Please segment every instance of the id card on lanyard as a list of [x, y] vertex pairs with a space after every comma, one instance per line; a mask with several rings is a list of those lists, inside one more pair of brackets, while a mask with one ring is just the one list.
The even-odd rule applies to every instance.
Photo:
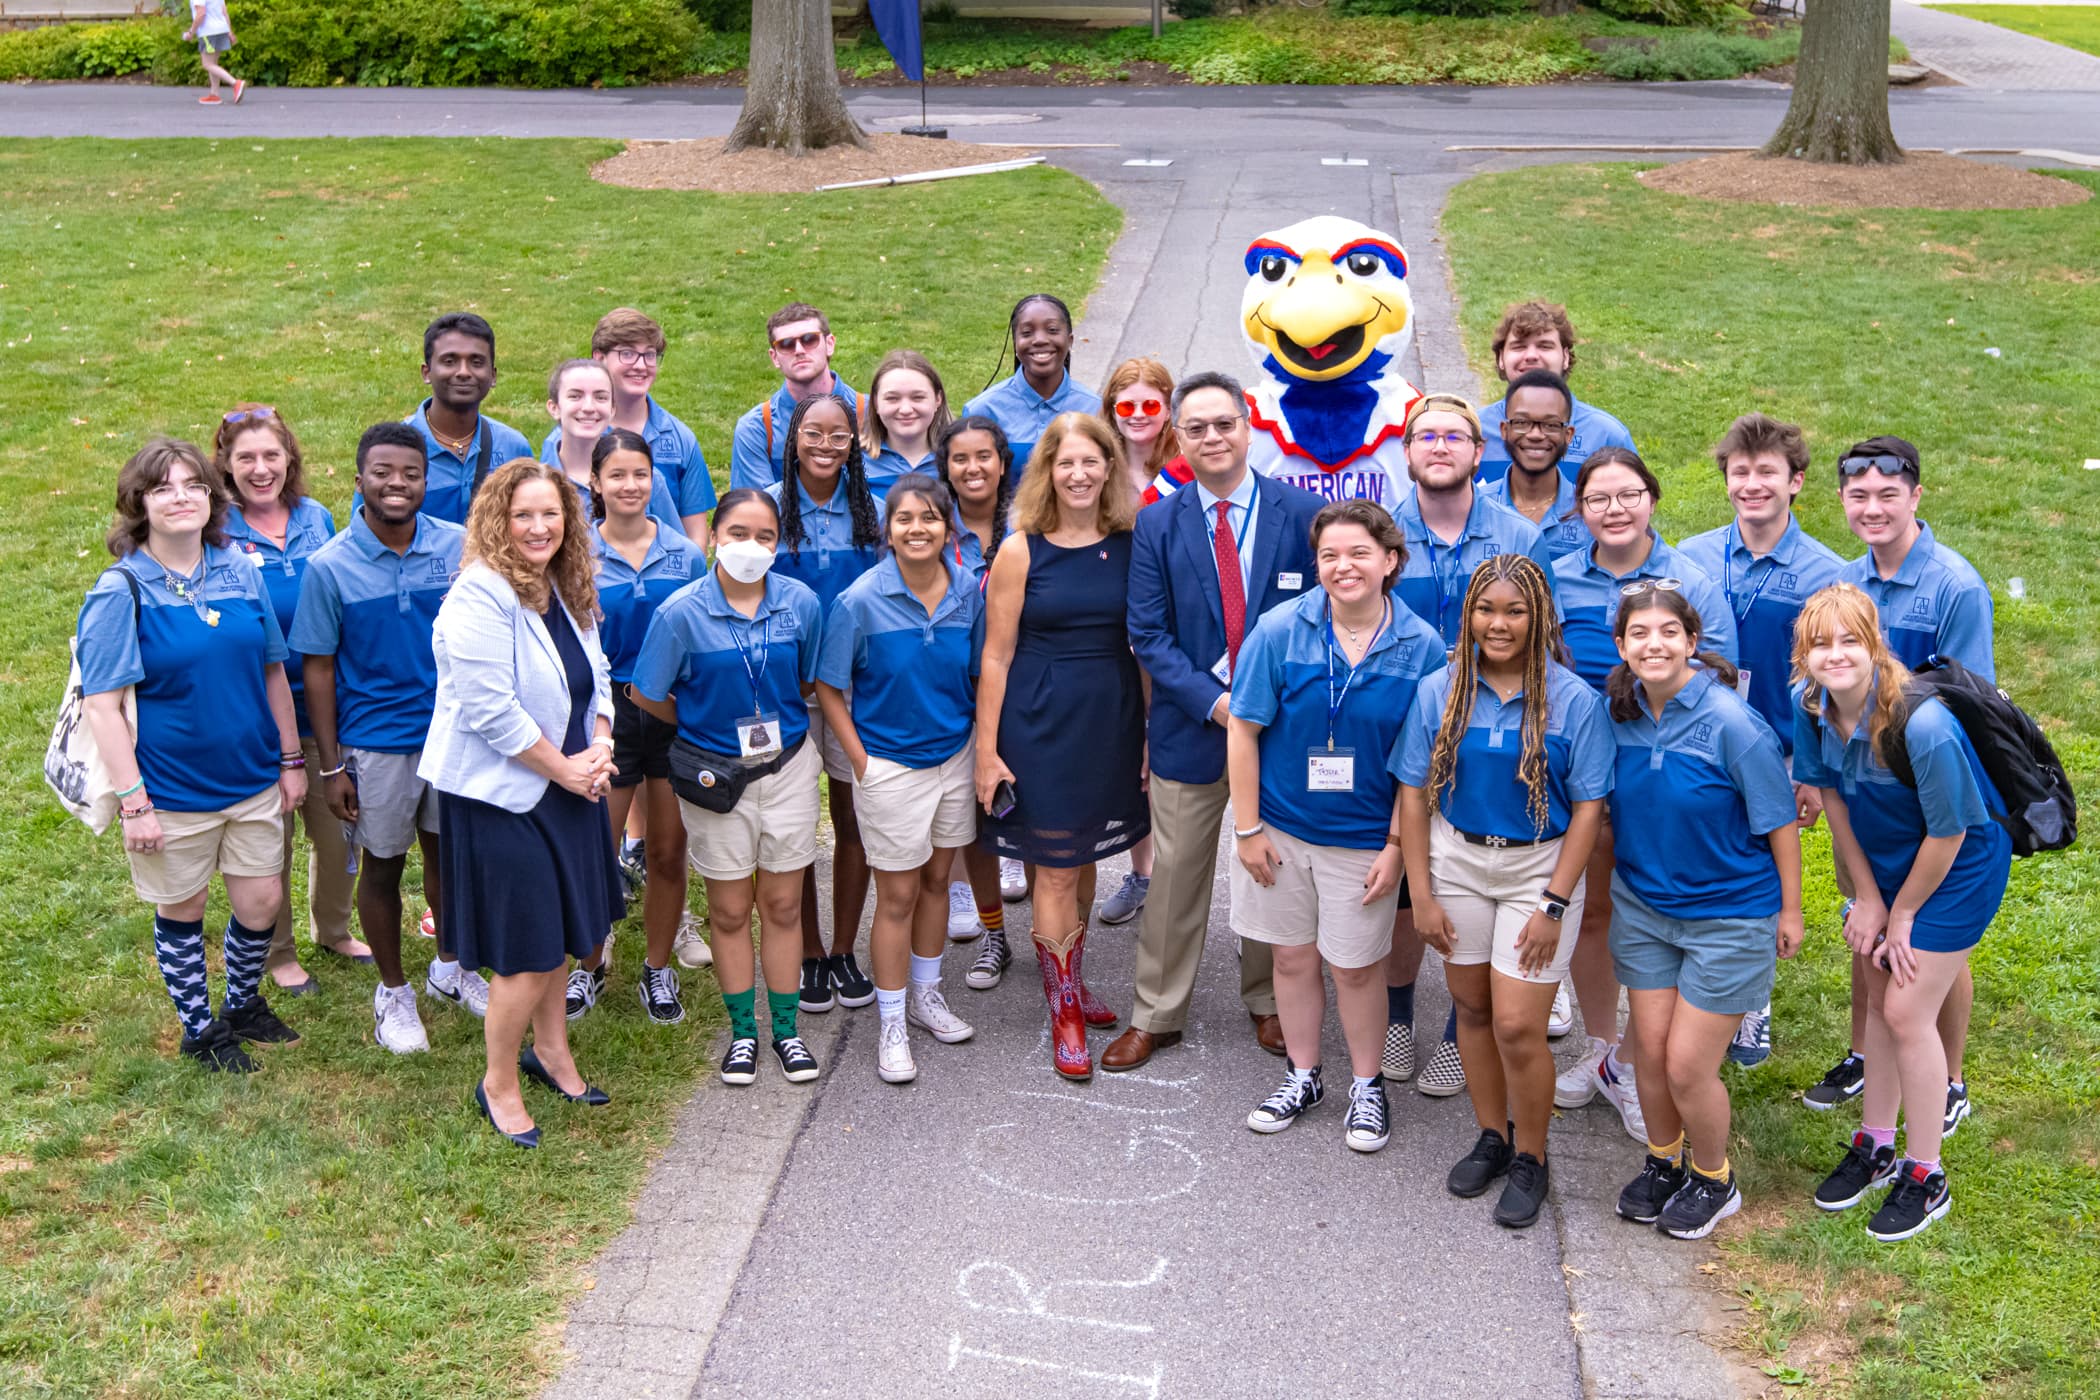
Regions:
[[762, 682], [768, 649], [761, 632], [768, 624], [761, 618], [747, 625], [746, 630], [759, 630], [757, 657], [755, 665], [750, 647], [732, 622], [730, 630], [752, 688], [753, 713], [735, 720], [740, 755], [747, 759], [765, 760], [776, 756], [782, 749], [779, 714], [765, 709]]
[[1390, 621], [1391, 609], [1389, 601], [1378, 625], [1358, 662], [1349, 666], [1338, 690], [1335, 683], [1335, 655], [1340, 649], [1335, 633], [1331, 602], [1329, 606], [1326, 633], [1326, 655], [1328, 699], [1326, 747], [1309, 749], [1307, 760], [1307, 791], [1312, 793], [1333, 792], [1354, 792], [1354, 748], [1335, 746], [1335, 724], [1355, 677], [1372, 654]]

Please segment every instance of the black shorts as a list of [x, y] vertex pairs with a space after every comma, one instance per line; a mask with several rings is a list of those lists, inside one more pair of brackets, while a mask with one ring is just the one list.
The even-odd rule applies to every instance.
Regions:
[[678, 729], [645, 711], [625, 694], [625, 685], [615, 683], [613, 690], [614, 715], [612, 725], [614, 773], [610, 785], [616, 788], [632, 788], [647, 778], [668, 779], [670, 775], [670, 751]]

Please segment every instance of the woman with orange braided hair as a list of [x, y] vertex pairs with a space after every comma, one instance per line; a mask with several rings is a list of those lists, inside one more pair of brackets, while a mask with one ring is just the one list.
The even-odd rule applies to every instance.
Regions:
[[1499, 1176], [1509, 1178], [1493, 1215], [1499, 1224], [1518, 1229], [1534, 1223], [1548, 1187], [1545, 1144], [1555, 1075], [1546, 1026], [1556, 987], [1573, 951], [1584, 893], [1583, 875], [1612, 781], [1614, 744], [1603, 701], [1567, 665], [1546, 572], [1521, 552], [1491, 556], [1471, 574], [1450, 667], [1425, 681], [1395, 751], [1392, 770], [1401, 783], [1400, 830], [1416, 927], [1443, 958], [1458, 1017], [1458, 1046], [1481, 1131], [1475, 1147], [1451, 1170], [1446, 1187], [1461, 1198], [1482, 1195]]

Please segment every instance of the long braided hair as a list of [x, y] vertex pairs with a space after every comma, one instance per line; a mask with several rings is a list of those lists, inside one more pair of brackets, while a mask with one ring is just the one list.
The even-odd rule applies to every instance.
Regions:
[[[1000, 463], [1000, 476], [996, 491], [993, 515], [994, 537], [984, 556], [989, 565], [1009, 530], [1008, 519], [1014, 491], [1013, 453], [1008, 438], [996, 420], [984, 414], [974, 414], [952, 421], [939, 431], [935, 445], [935, 473], [940, 483], [959, 501], [950, 470], [949, 451], [956, 438], [967, 432], [983, 432], [990, 438]], [[958, 506], [957, 527], [962, 528]]]
[[1478, 681], [1478, 645], [1473, 634], [1474, 609], [1489, 587], [1498, 582], [1508, 583], [1519, 593], [1529, 613], [1523, 669], [1525, 703], [1522, 723], [1519, 774], [1527, 788], [1527, 809], [1537, 833], [1543, 833], [1550, 814], [1549, 771], [1546, 732], [1549, 717], [1548, 663], [1556, 660], [1566, 665], [1567, 657], [1547, 576], [1534, 561], [1524, 554], [1512, 552], [1492, 556], [1475, 569], [1468, 586], [1461, 614], [1461, 629], [1452, 659], [1452, 679], [1440, 727], [1431, 755], [1428, 790], [1435, 801], [1455, 786], [1458, 751], [1470, 722]]
[[[1000, 379], [1010, 355], [1016, 375], [1021, 372], [1018, 358], [1017, 329], [1020, 314], [1031, 304], [1041, 302], [1054, 307], [1064, 321], [1068, 335], [1077, 332], [1071, 310], [1061, 298], [1047, 292], [1032, 292], [1020, 298], [1010, 312], [1006, 334], [994, 370], [984, 386], [987, 390]], [[1071, 364], [1071, 354], [1068, 347], [1064, 360], [1064, 369], [1069, 375]]]
[[881, 529], [871, 490], [866, 477], [857, 416], [853, 406], [837, 393], [814, 394], [797, 405], [789, 421], [784, 454], [780, 505], [782, 541], [799, 558], [801, 545], [808, 540], [801, 518], [801, 468], [798, 432], [813, 406], [827, 402], [837, 405], [844, 414], [852, 440], [837, 489], [845, 491], [852, 522], [851, 543], [858, 548], [873, 548], [881, 540]]

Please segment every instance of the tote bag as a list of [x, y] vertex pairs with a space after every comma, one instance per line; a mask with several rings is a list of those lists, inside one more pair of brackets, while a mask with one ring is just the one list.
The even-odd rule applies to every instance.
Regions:
[[[99, 835], [106, 831], [119, 809], [116, 790], [85, 717], [83, 680], [78, 655], [79, 641], [77, 634], [69, 643], [71, 658], [68, 680], [45, 755], [44, 769], [46, 781], [67, 811]], [[127, 728], [135, 737], [137, 730], [137, 709], [135, 687], [126, 687], [123, 693], [123, 710]], [[134, 625], [138, 622], [140, 603], [137, 582], [128, 571], [120, 571], [130, 589], [134, 605]]]

